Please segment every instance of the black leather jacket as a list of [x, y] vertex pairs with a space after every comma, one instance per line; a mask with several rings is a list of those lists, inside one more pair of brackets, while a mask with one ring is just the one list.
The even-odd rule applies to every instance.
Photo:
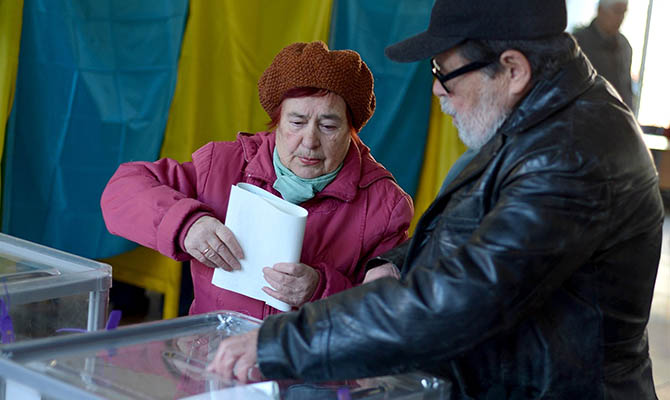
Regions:
[[304, 306], [300, 311], [267, 318], [259, 333], [258, 354], [261, 371], [269, 378], [339, 379], [404, 372], [417, 369], [437, 373], [453, 382], [453, 398], [655, 399], [646, 331], [660, 251], [663, 213], [656, 172], [635, 119], [607, 82], [598, 76], [582, 54], [550, 80], [539, 81], [508, 118], [498, 133], [478, 154], [425, 212], [410, 243], [385, 255], [402, 267], [402, 280], [382, 279]]

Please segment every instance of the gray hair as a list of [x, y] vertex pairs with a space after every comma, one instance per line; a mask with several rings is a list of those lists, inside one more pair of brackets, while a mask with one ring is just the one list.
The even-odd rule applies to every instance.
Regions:
[[498, 61], [500, 56], [504, 51], [513, 49], [523, 53], [530, 63], [532, 75], [531, 84], [534, 84], [540, 80], [551, 78], [563, 65], [576, 58], [579, 51], [574, 37], [566, 32], [543, 39], [527, 40], [495, 40], [473, 39], [466, 41], [458, 48], [462, 57], [470, 61], [491, 60], [497, 60], [482, 70], [487, 76], [493, 77], [503, 69]]

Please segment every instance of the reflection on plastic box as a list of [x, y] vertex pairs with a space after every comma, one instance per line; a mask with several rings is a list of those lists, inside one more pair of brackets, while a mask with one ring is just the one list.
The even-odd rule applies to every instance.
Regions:
[[234, 312], [219, 312], [125, 326], [114, 330], [39, 339], [2, 346], [0, 357], [0, 375], [5, 378], [4, 398], [49, 399], [229, 399], [288, 399], [292, 400], [313, 399], [444, 399], [445, 383], [440, 379], [420, 373], [348, 381], [314, 384], [295, 381], [270, 381], [246, 385], [224, 380], [204, 370], [222, 339], [255, 328], [261, 321]]

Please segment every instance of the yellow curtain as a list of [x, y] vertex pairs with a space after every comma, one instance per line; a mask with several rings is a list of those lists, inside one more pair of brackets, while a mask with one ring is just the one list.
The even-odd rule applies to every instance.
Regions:
[[[0, 0], [0, 156], [3, 154], [6, 128], [7, 121], [12, 107], [18, 63], [19, 52], [22, 22], [23, 0]], [[0, 174], [0, 189], [1, 187], [1, 172]]]
[[207, 1], [190, 1], [190, 11], [183, 42], [179, 66], [178, 79], [169, 117], [161, 155], [183, 161], [189, 160], [192, 152], [211, 140], [234, 140], [238, 131], [254, 132], [264, 130], [269, 118], [259, 104], [256, 85], [258, 78], [279, 51], [288, 44], [299, 41], [328, 40], [332, 1], [294, 0], [237, 0]]
[[[294, 0], [227, 0], [215, 1], [195, 0], [190, 2], [189, 15], [183, 39], [176, 87], [172, 102], [160, 157], [169, 157], [183, 162], [190, 160], [192, 152], [206, 143], [215, 140], [223, 141], [234, 140], [238, 131], [254, 132], [264, 130], [269, 118], [259, 104], [256, 86], [258, 78], [279, 51], [288, 44], [299, 41], [328, 40], [332, 1]], [[167, 296], [178, 289], [178, 280], [171, 279], [172, 283], [157, 281], [156, 276], [180, 276], [181, 264], [152, 250], [140, 247], [130, 252], [105, 260], [117, 270], [117, 275], [122, 281], [152, 290], [158, 290]], [[164, 308], [164, 319], [177, 315], [174, 306]]]
[[441, 112], [440, 106], [437, 97], [433, 96], [431, 107], [428, 136], [424, 155], [424, 159], [417, 193], [414, 200], [415, 212], [410, 228], [410, 233], [413, 233], [419, 218], [428, 207], [436, 196], [447, 173], [453, 164], [467, 148], [458, 137], [458, 132], [451, 122], [451, 117]]

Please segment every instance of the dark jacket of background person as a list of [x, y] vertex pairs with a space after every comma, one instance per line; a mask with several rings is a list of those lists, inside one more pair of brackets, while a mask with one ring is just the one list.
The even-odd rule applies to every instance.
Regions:
[[402, 267], [402, 280], [384, 278], [304, 306], [299, 312], [269, 317], [261, 327], [258, 338], [258, 360], [261, 372], [268, 378], [340, 379], [388, 374], [421, 369], [444, 376], [453, 383], [455, 397], [478, 398], [644, 399], [655, 398], [646, 331], [660, 251], [663, 213], [656, 172], [633, 115], [608, 88], [581, 54], [548, 80], [540, 80], [512, 112], [498, 132], [434, 202], [420, 220], [411, 242], [384, 255]]
[[613, 85], [627, 105], [632, 109], [633, 105], [632, 80], [630, 75], [632, 59], [632, 48], [625, 36], [618, 31], [613, 37], [606, 37], [599, 32], [594, 21], [588, 26], [576, 31], [574, 35], [583, 51], [587, 56], [598, 73], [604, 77]]

